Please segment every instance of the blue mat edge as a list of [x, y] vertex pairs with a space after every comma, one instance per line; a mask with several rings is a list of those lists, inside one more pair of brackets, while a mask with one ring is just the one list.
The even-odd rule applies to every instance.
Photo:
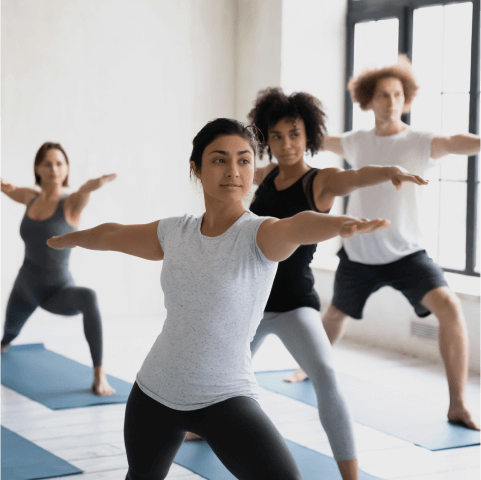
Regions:
[[[25, 392], [20, 392], [10, 386], [5, 384], [1, 381], [2, 385], [40, 404], [54, 411], [61, 410], [67, 410], [77, 408], [83, 408], [95, 406], [118, 404], [126, 403], [128, 398], [122, 399], [121, 398], [113, 399], [110, 396], [106, 397], [98, 397], [98, 401], [93, 400], [89, 403], [81, 406], [76, 405], [68, 406], [55, 406], [49, 405], [27, 395], [25, 395]], [[46, 348], [44, 343], [33, 343], [31, 344], [22, 344], [9, 346], [8, 350], [18, 351], [35, 350], [44, 350], [53, 354], [58, 355], [78, 364], [90, 368], [88, 366], [59, 353]], [[107, 374], [106, 375], [110, 383], [114, 383], [113, 380], [123, 382], [129, 385], [130, 389], [132, 388], [133, 384], [117, 377]]]
[[[69, 476], [76, 475], [84, 473], [84, 471], [73, 465], [69, 462], [61, 458], [33, 442], [27, 439], [18, 433], [2, 425], [0, 430], [6, 430], [10, 433], [14, 434], [19, 437], [24, 441], [29, 443], [33, 445], [38, 449], [43, 451], [61, 461], [69, 465], [71, 468], [77, 471], [67, 473], [55, 474], [50, 474], [43, 476], [37, 476], [29, 478], [29, 480], [38, 480], [46, 478], [59, 478], [65, 476]], [[3, 469], [3, 461], [2, 464], [0, 471]]]
[[[415, 445], [426, 449], [430, 451], [440, 451], [453, 449], [458, 448], [464, 448], [481, 445], [481, 441], [478, 440], [476, 443], [466, 443], [463, 445], [456, 445], [447, 447], [435, 448], [430, 448], [424, 445], [418, 444], [414, 442], [410, 442]], [[291, 368], [292, 369], [273, 370], [269, 370], [255, 371], [254, 373], [255, 375], [259, 374], [282, 373], [288, 374], [296, 370]], [[373, 429], [393, 436], [402, 440], [406, 440], [405, 439], [393, 434], [394, 433], [384, 432], [364, 422], [354, 419], [355, 422]], [[274, 392], [280, 395], [283, 395], [301, 402], [312, 406], [311, 404], [293, 397], [286, 395], [282, 392], [275, 390], [259, 385], [259, 387], [263, 388], [269, 391]], [[450, 424], [447, 422], [451, 427], [455, 427], [460, 428], [470, 431], [473, 431], [469, 429], [460, 425]], [[347, 374], [343, 373], [343, 376], [354, 378], [354, 376]]]

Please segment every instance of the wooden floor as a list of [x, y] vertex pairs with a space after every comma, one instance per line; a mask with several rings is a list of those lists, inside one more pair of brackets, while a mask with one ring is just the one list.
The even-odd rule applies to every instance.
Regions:
[[[3, 425], [83, 470], [84, 474], [75, 476], [78, 480], [124, 479], [127, 467], [122, 431], [125, 405], [112, 405], [53, 411], [2, 386], [2, 421]], [[362, 425], [354, 424], [361, 469], [382, 479], [417, 480], [480, 480], [480, 446], [433, 452]], [[417, 396], [428, 399], [434, 398], [447, 404], [447, 389], [442, 365], [353, 343], [341, 342], [334, 350], [337, 370], [405, 392], [415, 391]], [[109, 373], [131, 382], [161, 328], [161, 318], [143, 318], [128, 319], [116, 318], [104, 319], [105, 365]], [[261, 404], [285, 438], [332, 456], [326, 436], [320, 425], [316, 409], [299, 402], [261, 389]], [[90, 364], [89, 355], [83, 336], [80, 316], [72, 318], [39, 315], [30, 320], [14, 344], [44, 342], [47, 348], [86, 364]], [[269, 337], [254, 360], [254, 370], [293, 368], [297, 365], [276, 337]], [[480, 405], [479, 376], [473, 375], [469, 377], [468, 390], [469, 405], [479, 423]], [[181, 467], [173, 464], [168, 479], [190, 480], [203, 478]]]

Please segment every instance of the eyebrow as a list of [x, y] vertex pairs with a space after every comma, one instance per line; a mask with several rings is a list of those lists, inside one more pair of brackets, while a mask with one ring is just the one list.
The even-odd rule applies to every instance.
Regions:
[[[218, 153], [223, 155], [228, 156], [228, 153], [225, 151], [220, 150], [217, 150], [210, 152], [209, 155], [214, 153]], [[243, 150], [245, 151], [241, 151], [237, 152], [237, 155], [243, 155], [247, 153], [248, 153], [252, 155], [252, 152], [248, 150]]]
[[[301, 130], [297, 127], [292, 128], [294, 129], [289, 130], [289, 133], [296, 132], [296, 131], [300, 131]], [[277, 134], [278, 133], [282, 133], [282, 132], [275, 130], [268, 130], [269, 133], [273, 133]]]

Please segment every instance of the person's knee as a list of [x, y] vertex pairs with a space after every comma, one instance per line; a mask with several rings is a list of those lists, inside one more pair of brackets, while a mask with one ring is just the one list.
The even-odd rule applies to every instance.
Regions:
[[79, 296], [81, 305], [80, 309], [87, 309], [98, 308], [98, 304], [97, 295], [95, 291], [91, 289], [87, 288], [83, 288], [78, 292]]
[[433, 292], [429, 299], [429, 304], [430, 308], [440, 321], [453, 321], [462, 320], [462, 309], [460, 300], [451, 290], [445, 289], [440, 289], [440, 290]]
[[346, 319], [347, 315], [342, 312], [335, 307], [331, 304], [323, 317], [323, 321], [326, 322], [341, 322]]

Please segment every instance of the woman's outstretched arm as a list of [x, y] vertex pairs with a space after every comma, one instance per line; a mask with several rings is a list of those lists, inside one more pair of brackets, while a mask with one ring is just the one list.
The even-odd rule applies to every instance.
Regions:
[[280, 220], [272, 218], [263, 222], [258, 230], [257, 239], [257, 244], [266, 257], [270, 260], [279, 262], [286, 259], [301, 245], [315, 244], [339, 236], [346, 238], [357, 234], [370, 233], [389, 225], [390, 221], [381, 219], [373, 220], [359, 219], [348, 216], [335, 216], [309, 211], [305, 211], [288, 218]]
[[89, 180], [79, 188], [79, 190], [69, 195], [65, 201], [65, 207], [71, 220], [75, 223], [79, 223], [81, 213], [88, 203], [90, 198], [90, 193], [100, 188], [105, 184], [114, 180], [117, 176], [115, 173], [106, 175], [93, 179]]
[[405, 169], [399, 166], [384, 166], [370, 165], [356, 170], [356, 169], [345, 170], [337, 168], [326, 168], [318, 172], [319, 182], [314, 182], [314, 189], [317, 183], [321, 186], [313, 192], [316, 198], [331, 196], [343, 196], [348, 195], [355, 190], [359, 188], [371, 186], [386, 182], [391, 182], [399, 190], [404, 182], [413, 183], [419, 185], [426, 185], [430, 182], [417, 175], [411, 174]]
[[77, 231], [61, 236], [55, 236], [47, 240], [47, 245], [58, 250], [77, 247], [94, 250], [115, 251], [135, 256], [149, 260], [158, 261], [163, 260], [164, 254], [157, 235], [158, 220], [149, 224], [133, 225], [124, 225], [113, 223], [102, 224], [96, 227], [90, 229]]
[[18, 203], [27, 204], [36, 197], [39, 193], [36, 189], [30, 188], [18, 187], [12, 184], [1, 179], [1, 191], [7, 195], [10, 198]]

